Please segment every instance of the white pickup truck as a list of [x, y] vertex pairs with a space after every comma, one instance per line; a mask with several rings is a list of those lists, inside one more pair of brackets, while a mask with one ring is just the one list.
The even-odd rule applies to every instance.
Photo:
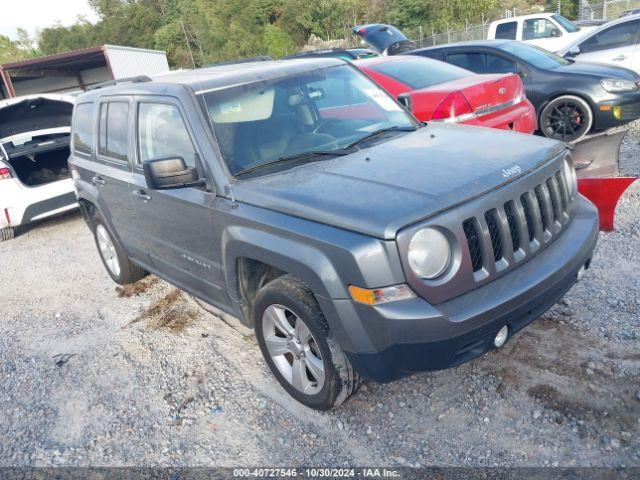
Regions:
[[492, 22], [489, 27], [488, 39], [503, 39], [518, 40], [533, 44], [553, 52], [560, 50], [567, 46], [597, 27], [591, 26], [579, 27], [561, 15], [553, 13], [542, 13], [512, 17]]

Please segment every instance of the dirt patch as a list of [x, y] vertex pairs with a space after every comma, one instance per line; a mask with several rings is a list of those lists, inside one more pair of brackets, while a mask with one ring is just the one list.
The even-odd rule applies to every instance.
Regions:
[[501, 359], [484, 365], [499, 381], [496, 390], [502, 395], [509, 389], [524, 393], [545, 407], [559, 414], [557, 419], [560, 423], [566, 418], [597, 423], [612, 430], [634, 428], [638, 410], [638, 401], [635, 395], [640, 389], [640, 379], [634, 373], [640, 369], [638, 358], [640, 351], [637, 347], [612, 343], [590, 333], [575, 331], [567, 321], [563, 324], [555, 319], [547, 317], [531, 325], [497, 354]]
[[142, 321], [146, 321], [146, 327], [150, 330], [157, 330], [161, 329], [173, 331], [182, 331], [194, 322], [201, 314], [191, 303], [185, 293], [174, 287], [169, 293], [149, 306], [143, 313], [134, 319], [131, 323], [136, 323]]
[[128, 298], [134, 296], [138, 296], [148, 291], [152, 286], [156, 285], [159, 281], [158, 277], [152, 276], [148, 276], [143, 279], [139, 281], [134, 283], [116, 287], [115, 290], [120, 298]]

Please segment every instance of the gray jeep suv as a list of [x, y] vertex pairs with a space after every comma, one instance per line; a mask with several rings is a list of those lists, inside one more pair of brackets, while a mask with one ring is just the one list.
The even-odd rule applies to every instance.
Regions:
[[456, 366], [496, 348], [560, 299], [589, 264], [597, 237], [598, 214], [592, 204], [578, 194], [572, 160], [564, 144], [535, 136], [434, 122], [422, 126], [393, 99], [353, 67], [337, 59], [306, 59], [226, 65], [176, 73], [153, 79], [139, 78], [80, 94], [74, 112], [70, 165], [83, 215], [94, 234], [98, 250], [109, 275], [119, 284], [134, 282], [151, 272], [237, 318], [256, 331], [257, 342], [274, 376], [293, 397], [311, 408], [328, 409], [343, 402], [365, 378], [385, 382], [416, 372]]

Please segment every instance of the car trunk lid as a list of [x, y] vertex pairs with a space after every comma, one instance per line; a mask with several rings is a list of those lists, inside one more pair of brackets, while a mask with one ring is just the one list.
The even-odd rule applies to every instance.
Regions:
[[352, 32], [362, 38], [365, 43], [382, 55], [394, 55], [415, 49], [415, 43], [409, 40], [400, 30], [393, 26], [384, 24], [369, 24], [367, 25], [360, 25], [352, 28]]
[[21, 97], [0, 101], [0, 139], [37, 131], [70, 126], [73, 107], [73, 98], [60, 95], [35, 95], [31, 96]]

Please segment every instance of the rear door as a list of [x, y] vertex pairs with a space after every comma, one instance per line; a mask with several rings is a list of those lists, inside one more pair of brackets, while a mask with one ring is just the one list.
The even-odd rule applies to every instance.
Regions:
[[640, 71], [640, 60], [635, 58], [638, 54], [637, 49], [638, 33], [640, 20], [634, 20], [614, 25], [603, 30], [591, 36], [579, 44], [580, 54], [576, 59], [580, 61], [605, 63], [619, 66], [627, 68], [633, 68], [637, 71]]
[[131, 101], [129, 97], [121, 96], [102, 97], [97, 106], [97, 139], [95, 169], [88, 181], [95, 186], [100, 209], [108, 221], [115, 229], [114, 233], [132, 258], [137, 258], [139, 252], [134, 228], [135, 216], [129, 192], [129, 182], [131, 178], [129, 123], [131, 114]]
[[216, 200], [215, 194], [202, 187], [191, 187], [161, 190], [150, 190], [146, 183], [142, 167], [144, 162], [155, 159], [182, 157], [188, 166], [197, 168], [202, 179], [207, 177], [200, 160], [201, 153], [180, 103], [169, 97], [138, 97], [136, 104], [134, 128], [135, 144], [135, 156], [130, 194], [137, 214], [137, 227], [139, 231], [139, 240], [154, 267], [173, 282], [207, 299], [214, 304], [228, 303], [223, 287], [223, 278], [219, 255], [219, 239], [214, 235], [213, 218], [213, 207]]

